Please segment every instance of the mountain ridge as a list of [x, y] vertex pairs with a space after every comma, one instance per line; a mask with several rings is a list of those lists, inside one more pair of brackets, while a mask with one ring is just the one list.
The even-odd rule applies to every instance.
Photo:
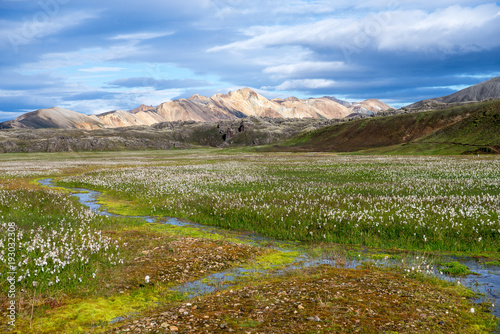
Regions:
[[[249, 88], [244, 88], [225, 94], [218, 93], [211, 97], [207, 97], [196, 94], [187, 99], [179, 99], [162, 103], [156, 107], [143, 105], [130, 111], [115, 110], [95, 115], [87, 115], [66, 109], [56, 107], [38, 110], [24, 114], [13, 120], [0, 123], [0, 129], [15, 128], [65, 128], [89, 129], [112, 128], [145, 125], [149, 126], [164, 122], [185, 121], [212, 122], [250, 117], [299, 118], [330, 119], [342, 119], [356, 112], [367, 114], [373, 114], [383, 110], [392, 109], [392, 107], [378, 100], [374, 99], [363, 101], [364, 107], [356, 111], [353, 107], [346, 107], [347, 102], [332, 97], [312, 98], [302, 100], [292, 97], [285, 99], [276, 99], [270, 100]], [[68, 119], [64, 119], [66, 114]]]
[[402, 154], [424, 154], [431, 152], [435, 154], [445, 154], [500, 153], [500, 100], [479, 102], [437, 110], [400, 114], [384, 117], [367, 118], [326, 126], [313, 131], [301, 134], [269, 150], [274, 151], [346, 152], [356, 152]]
[[458, 91], [449, 95], [428, 99], [422, 100], [404, 107], [404, 109], [435, 109], [445, 107], [452, 104], [479, 102], [491, 99], [496, 99], [500, 98], [500, 77], [495, 77]]

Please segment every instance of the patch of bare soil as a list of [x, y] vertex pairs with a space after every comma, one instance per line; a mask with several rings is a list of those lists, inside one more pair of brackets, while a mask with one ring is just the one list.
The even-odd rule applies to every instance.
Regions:
[[190, 333], [384, 333], [390, 332], [407, 333], [452, 333], [463, 332], [471, 323], [470, 307], [466, 299], [451, 290], [405, 277], [401, 274], [376, 269], [354, 270], [339, 269], [321, 266], [262, 283], [193, 299], [186, 303], [161, 310], [156, 310], [148, 315], [119, 324], [110, 333], [163, 333], [167, 332]]
[[145, 277], [149, 276], [149, 284], [170, 284], [188, 282], [203, 277], [210, 273], [221, 271], [249, 261], [266, 250], [243, 244], [189, 237], [174, 237], [167, 235], [130, 230], [121, 233], [122, 240], [127, 240], [126, 247], [134, 256], [128, 256], [128, 262], [114, 274], [119, 274], [121, 287], [126, 289], [142, 287], [146, 284]]

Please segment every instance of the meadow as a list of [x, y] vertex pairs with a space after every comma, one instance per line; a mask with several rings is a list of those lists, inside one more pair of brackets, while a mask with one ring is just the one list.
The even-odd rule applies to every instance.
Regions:
[[59, 179], [59, 185], [90, 188], [105, 193], [104, 202], [109, 208], [121, 213], [124, 206], [129, 214], [168, 216], [183, 218], [204, 224], [240, 230], [249, 230], [278, 239], [335, 243], [385, 248], [396, 248], [426, 251], [449, 251], [475, 253], [500, 253], [500, 160], [492, 158], [458, 157], [411, 157], [310, 155], [260, 155], [217, 156], [217, 160], [195, 159], [185, 163], [171, 163], [165, 166], [132, 167], [110, 170], [106, 168]]
[[[164, 331], [182, 325], [187, 333], [190, 323], [180, 318], [175, 321], [165, 316], [195, 302], [172, 290], [174, 286], [242, 265], [263, 268], [286, 267], [297, 253], [313, 249], [321, 251], [342, 245], [438, 254], [450, 252], [487, 257], [491, 263], [498, 261], [500, 252], [500, 159], [492, 157], [429, 157], [347, 156], [327, 154], [254, 153], [226, 150], [200, 150], [175, 152], [125, 152], [115, 153], [4, 155], [0, 165], [0, 302], [3, 312], [2, 329], [8, 328], [5, 307], [10, 301], [8, 233], [15, 230], [17, 333], [66, 333], [139, 331], [137, 323], [145, 333], [159, 325]], [[206, 320], [206, 313], [198, 310], [199, 325], [208, 332], [222, 331], [229, 326], [238, 332], [272, 330], [274, 315], [253, 314], [253, 308], [271, 308], [283, 282], [287, 282], [290, 302], [275, 310], [286, 322], [297, 321], [297, 305], [302, 305], [304, 287], [311, 286], [321, 295], [321, 306], [311, 306], [307, 317], [326, 319], [333, 312], [347, 312], [345, 317], [334, 316], [320, 325], [313, 321], [304, 321], [303, 331], [333, 332], [343, 328], [370, 328], [372, 314], [356, 301], [359, 294], [378, 292], [380, 301], [398, 312], [398, 316], [373, 306], [380, 328], [405, 332], [427, 332], [430, 328], [449, 333], [461, 328], [468, 332], [486, 332], [495, 327], [495, 321], [488, 309], [492, 305], [478, 305], [472, 316], [467, 298], [473, 295], [461, 287], [405, 270], [383, 271], [369, 267], [357, 272], [319, 268], [287, 271], [279, 275], [247, 277], [241, 284], [223, 295], [228, 305], [252, 301], [255, 305], [234, 314], [217, 301], [218, 295], [196, 298], [197, 306], [231, 320], [222, 324]], [[101, 216], [85, 207], [63, 187], [85, 188], [103, 192], [99, 200], [105, 208], [124, 217]], [[296, 241], [289, 254], [265, 245], [257, 245], [232, 238], [235, 232], [251, 231], [280, 240]], [[173, 228], [160, 223], [166, 216], [228, 229], [227, 236], [188, 228]], [[321, 284], [329, 280], [337, 287], [350, 286], [341, 297], [344, 307], [341, 311], [335, 301], [340, 294]], [[414, 294], [417, 298], [395, 305], [393, 294]], [[41, 187], [36, 180], [51, 177], [60, 188]], [[132, 216], [156, 216], [159, 222], [151, 224]], [[136, 314], [131, 319], [113, 324], [114, 318]], [[440, 318], [445, 325], [421, 319], [424, 312], [429, 319]], [[365, 277], [373, 277], [368, 290], [361, 283]], [[422, 313], [414, 313], [418, 305]]]

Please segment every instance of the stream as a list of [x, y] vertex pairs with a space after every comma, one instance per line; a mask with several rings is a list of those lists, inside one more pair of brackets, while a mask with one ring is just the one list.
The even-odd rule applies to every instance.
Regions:
[[[448, 281], [457, 282], [481, 294], [472, 300], [477, 303], [486, 302], [490, 303], [490, 309], [495, 316], [500, 318], [500, 266], [485, 266], [477, 259], [470, 257], [459, 257], [443, 256], [442, 260], [446, 262], [457, 261], [469, 267], [474, 274], [463, 277], [455, 278], [441, 274], [438, 268], [431, 268], [429, 274]], [[97, 201], [101, 192], [80, 188], [66, 188], [84, 205], [92, 211], [102, 215], [120, 217], [139, 218], [151, 223], [158, 221], [162, 223], [180, 227], [193, 227], [211, 233], [226, 235], [231, 232], [231, 237], [262, 247], [260, 243], [264, 242], [270, 247], [285, 252], [289, 251], [285, 246], [289, 243], [253, 233], [234, 232], [215, 227], [185, 221], [170, 217], [165, 217], [160, 220], [156, 217], [146, 216], [123, 216], [110, 213], [104, 209]], [[189, 298], [202, 295], [229, 288], [237, 283], [238, 279], [248, 274], [257, 272], [257, 270], [243, 267], [238, 267], [208, 275], [203, 278], [183, 284], [173, 288], [174, 291], [186, 293]], [[380, 267], [390, 267], [400, 264], [401, 260], [391, 259], [375, 260], [364, 257], [362, 252], [357, 258], [351, 258], [339, 264], [335, 259], [322, 258], [313, 258], [302, 252], [287, 269], [303, 268], [323, 264], [332, 265], [341, 268], [355, 268], [361, 264], [368, 262]], [[408, 268], [414, 267], [428, 268], [418, 256], [403, 259]], [[50, 178], [37, 181], [43, 186], [55, 187]], [[125, 317], [118, 317], [111, 322], [116, 322], [125, 319]], [[494, 333], [500, 334], [500, 323]], [[259, 273], [266, 273], [262, 269]], [[276, 274], [280, 274], [279, 270]]]

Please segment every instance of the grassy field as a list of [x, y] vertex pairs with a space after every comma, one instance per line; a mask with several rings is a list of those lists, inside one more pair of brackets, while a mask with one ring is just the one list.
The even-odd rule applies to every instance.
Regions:
[[[338, 156], [330, 154], [251, 153], [239, 151], [200, 150], [175, 152], [128, 152], [116, 153], [5, 155], [0, 163], [0, 254], [2, 329], [8, 328], [6, 308], [10, 301], [8, 234], [14, 229], [16, 244], [16, 333], [137, 332], [178, 327], [182, 333], [189, 331], [213, 333], [231, 328], [237, 332], [276, 330], [287, 334], [291, 331], [273, 321], [300, 324], [301, 332], [314, 331], [328, 333], [359, 328], [369, 329], [370, 319], [374, 320], [379, 331], [417, 332], [486, 332], [494, 327], [495, 321], [485, 306], [476, 306], [475, 314], [471, 316], [470, 292], [451, 283], [444, 283], [415, 273], [383, 271], [368, 267], [363, 272], [328, 268], [287, 271], [278, 276], [250, 276], [230, 292], [199, 297], [193, 302], [170, 288], [242, 264], [250, 268], [269, 268], [278, 262], [283, 266], [290, 262], [290, 254], [264, 247], [256, 247], [223, 235], [216, 235], [191, 228], [173, 228], [160, 224], [149, 224], [140, 219], [100, 216], [86, 209], [65, 190], [41, 188], [35, 180], [51, 176], [61, 186], [82, 187], [103, 191], [101, 201], [111, 211], [124, 215], [173, 216], [233, 230], [249, 230], [279, 239], [301, 241], [300, 249], [324, 248], [334, 244], [402, 249], [423, 252], [457, 252], [488, 256], [493, 265], [499, 258], [500, 159], [489, 157], [406, 157]], [[357, 300], [375, 295], [379, 302], [367, 307]], [[189, 304], [189, 313], [196, 318], [173, 317]], [[112, 318], [137, 314], [124, 322], [109, 324]], [[316, 291], [319, 297], [305, 300], [302, 291]], [[227, 305], [246, 305], [235, 309]], [[337, 308], [339, 300], [346, 308]]]
[[500, 160], [495, 158], [391, 157], [273, 154], [261, 155], [249, 154], [245, 155], [218, 155], [209, 160], [206, 156], [194, 157], [188, 161], [177, 160], [158, 166], [93, 171], [59, 179], [59, 184], [76, 187], [86, 187], [104, 192], [103, 202], [110, 210], [130, 214], [168, 216], [183, 218], [204, 224], [242, 230], [249, 230], [280, 239], [303, 241], [317, 241], [385, 248], [397, 248], [427, 251], [449, 251], [498, 254], [500, 250], [500, 225], [499, 220], [500, 196]]

